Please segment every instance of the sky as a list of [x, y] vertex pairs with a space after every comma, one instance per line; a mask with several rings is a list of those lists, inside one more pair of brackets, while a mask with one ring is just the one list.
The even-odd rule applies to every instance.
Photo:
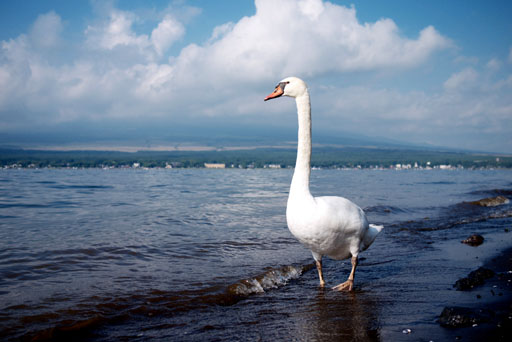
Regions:
[[211, 1], [207, 0], [138, 0], [108, 1], [26, 0], [0, 2], [0, 145], [29, 147], [126, 146], [174, 146], [186, 143], [221, 145], [231, 140], [241, 145], [255, 143], [270, 145], [296, 139], [297, 123], [295, 103], [289, 97], [264, 103], [263, 98], [286, 76], [298, 76], [307, 82], [311, 94], [314, 142], [343, 143], [349, 137], [377, 143], [389, 141], [447, 148], [512, 154], [512, 1], [406, 1], [244, 0]]

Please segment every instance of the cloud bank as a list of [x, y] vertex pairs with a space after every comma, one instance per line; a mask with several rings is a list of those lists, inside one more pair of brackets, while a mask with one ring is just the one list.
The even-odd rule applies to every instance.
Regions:
[[[393, 20], [385, 18], [371, 23], [359, 22], [355, 7], [346, 7], [319, 0], [256, 0], [256, 13], [235, 22], [224, 23], [216, 27], [207, 41], [190, 43], [173, 54], [176, 44], [186, 39], [187, 26], [171, 13], [167, 14], [148, 32], [138, 32], [134, 25], [143, 20], [135, 13], [112, 7], [85, 28], [78, 43], [66, 42], [62, 35], [65, 24], [62, 18], [53, 11], [39, 16], [27, 33], [0, 43], [0, 130], [5, 132], [72, 122], [97, 124], [138, 120], [165, 122], [219, 118], [242, 119], [275, 114], [282, 106], [262, 107], [261, 99], [276, 82], [284, 76], [297, 75], [309, 80], [312, 91], [321, 99], [319, 121], [328, 126], [339, 124], [362, 133], [366, 133], [357, 123], [363, 122], [370, 127], [392, 126], [390, 134], [452, 125], [475, 129], [484, 122], [491, 131], [503, 127], [504, 116], [510, 114], [510, 102], [492, 96], [491, 89], [497, 92], [510, 91], [510, 78], [498, 81], [482, 80], [485, 75], [474, 69], [466, 69], [453, 73], [440, 87], [439, 92], [430, 94], [419, 91], [404, 92], [361, 85], [348, 87], [333, 81], [322, 93], [319, 79], [357, 73], [406, 72], [425, 65], [438, 52], [453, 47], [454, 43], [431, 26], [424, 27], [415, 37], [404, 37]], [[466, 95], [470, 92], [478, 104], [468, 104]], [[448, 119], [446, 115], [454, 115], [455, 120]]]

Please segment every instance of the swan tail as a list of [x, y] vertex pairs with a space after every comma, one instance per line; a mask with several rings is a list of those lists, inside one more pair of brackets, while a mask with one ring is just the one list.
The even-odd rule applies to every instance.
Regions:
[[363, 248], [366, 249], [371, 245], [377, 236], [382, 230], [385, 227], [382, 225], [369, 224], [369, 227], [365, 234], [364, 238], [363, 239]]

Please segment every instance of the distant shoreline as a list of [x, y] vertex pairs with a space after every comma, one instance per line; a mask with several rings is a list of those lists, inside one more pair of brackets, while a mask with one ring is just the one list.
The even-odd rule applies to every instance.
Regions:
[[[294, 169], [294, 166], [280, 167], [272, 167], [272, 165], [261, 167], [236, 167], [232, 166], [220, 167], [167, 167], [162, 167], [158, 166], [152, 167], [138, 166], [136, 167], [127, 165], [103, 167], [99, 166], [84, 167], [58, 166], [33, 167], [29, 166], [26, 167], [17, 165], [0, 166], [0, 170], [18, 169], [31, 170], [41, 170], [45, 169], [50, 170], [85, 170], [89, 169], [108, 170], [120, 169], [129, 170], [154, 170], [177, 169], [204, 169], [219, 170], [262, 169], [274, 170], [279, 169]], [[512, 167], [473, 167], [467, 168], [451, 166], [443, 168], [437, 167], [425, 168], [409, 168], [377, 167], [360, 167], [332, 167], [328, 168], [318, 167], [312, 167], [312, 171], [319, 170], [333, 170], [342, 171], [359, 170], [388, 171], [455, 171], [459, 170], [474, 171], [512, 170]]]
[[[296, 156], [296, 146], [289, 146], [218, 147], [208, 146], [177, 146], [171, 151], [168, 146], [155, 147], [151, 150], [133, 150], [119, 147], [101, 150], [78, 149], [16, 149], [0, 148], [0, 168], [203, 168], [213, 164], [218, 168], [238, 168], [242, 169], [263, 168], [294, 168]], [[313, 169], [384, 169], [407, 170], [440, 169], [444, 170], [465, 169], [512, 169], [512, 155], [492, 154], [392, 148], [315, 145], [313, 149], [311, 165]]]

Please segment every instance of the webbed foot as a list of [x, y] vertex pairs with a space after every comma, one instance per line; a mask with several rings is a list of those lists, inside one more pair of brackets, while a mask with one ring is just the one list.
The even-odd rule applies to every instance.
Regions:
[[347, 281], [336, 286], [332, 288], [333, 290], [338, 291], [352, 291], [353, 289], [353, 280], [347, 280]]

